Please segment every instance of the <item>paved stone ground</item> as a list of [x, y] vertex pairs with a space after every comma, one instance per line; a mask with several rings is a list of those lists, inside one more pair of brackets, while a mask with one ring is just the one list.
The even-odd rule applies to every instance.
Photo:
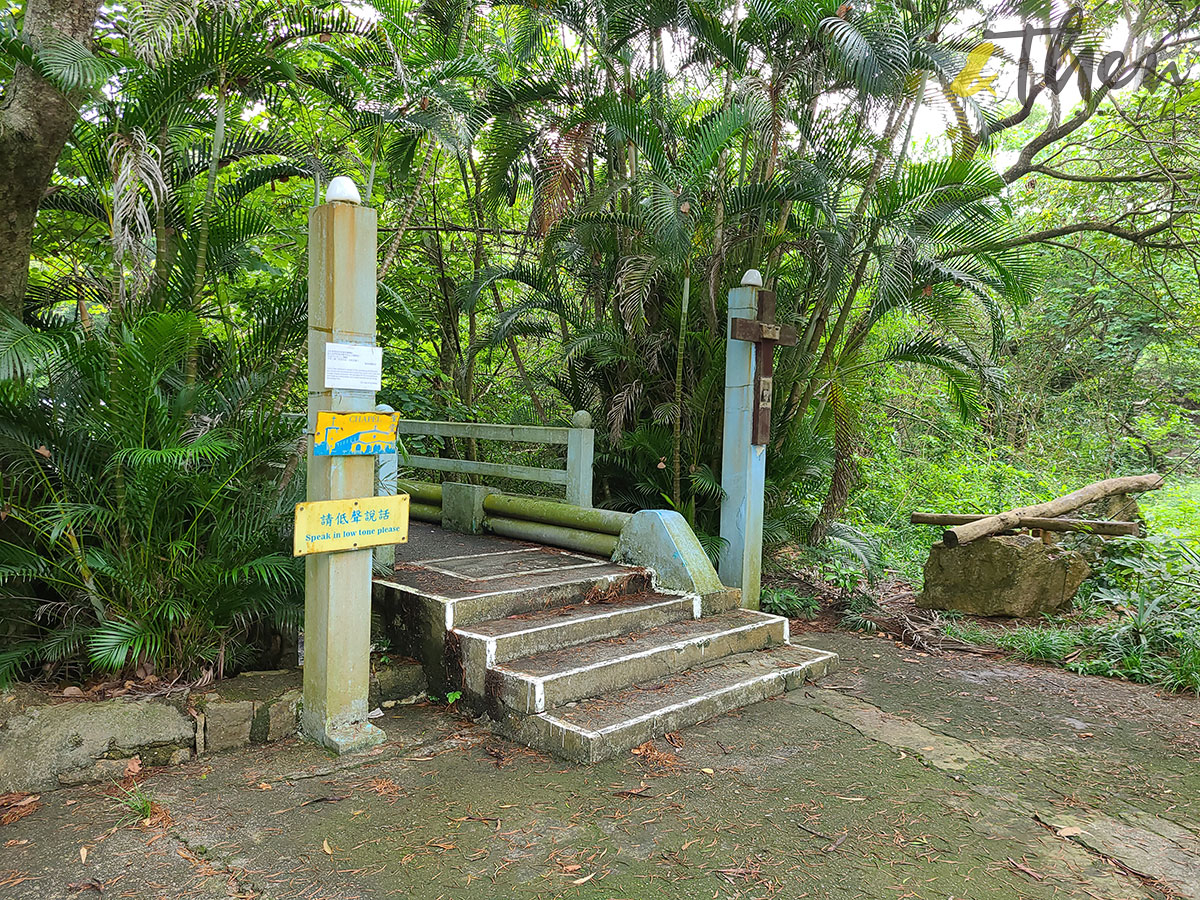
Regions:
[[171, 823], [120, 824], [122, 808], [99, 787], [47, 793], [35, 813], [0, 829], [0, 898], [375, 898], [379, 897], [652, 898], [926, 898], [936, 900], [1090, 897], [1098, 899], [1200, 897], [1200, 707], [1195, 698], [1162, 697], [1149, 689], [968, 655], [924, 657], [882, 639], [843, 634], [811, 634], [802, 639], [842, 653], [843, 669], [819, 688], [799, 691], [683, 732], [654, 751], [586, 768], [570, 767], [496, 739], [484, 728], [433, 706], [396, 707], [383, 722], [391, 741], [364, 758], [334, 759], [299, 741], [249, 748], [149, 775], [141, 784]]

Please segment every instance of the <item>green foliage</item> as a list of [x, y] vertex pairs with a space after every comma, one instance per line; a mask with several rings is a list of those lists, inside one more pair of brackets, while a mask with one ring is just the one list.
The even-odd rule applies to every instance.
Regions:
[[768, 587], [763, 590], [760, 599], [761, 609], [766, 612], [790, 618], [814, 619], [820, 612], [820, 600], [811, 594], [802, 594], [792, 587]]
[[[478, 5], [379, 0], [369, 7], [249, 0], [240, 3], [104, 5], [95, 51], [58, 41], [34, 49], [11, 21], [0, 30], [3, 65], [27, 65], [77, 96], [82, 113], [39, 212], [26, 308], [0, 328], [0, 385], [4, 465], [0, 568], [13, 640], [0, 657], [0, 673], [41, 662], [117, 669], [147, 662], [194, 672], [247, 654], [256, 629], [296, 617], [297, 570], [287, 551], [286, 509], [298, 484], [295, 415], [304, 407], [303, 306], [307, 214], [333, 175], [351, 175], [380, 220], [378, 339], [386, 361], [382, 400], [410, 418], [564, 425], [574, 410], [588, 409], [597, 421], [597, 503], [618, 509], [676, 508], [718, 556], [727, 297], [747, 269], [758, 268], [797, 344], [776, 350], [763, 534], [769, 552], [793, 546], [841, 592], [849, 623], [869, 629], [876, 615], [858, 582], [885, 569], [917, 580], [932, 533], [907, 524], [907, 511], [988, 512], [1049, 498], [1102, 475], [1157, 469], [1194, 473], [1200, 357], [1192, 324], [1200, 307], [1191, 256], [1169, 245], [1192, 226], [1168, 187], [1194, 178], [1195, 96], [1132, 89], [1122, 116], [1103, 115], [1044, 151], [1080, 171], [1152, 170], [1165, 155], [1171, 178], [1097, 184], [1048, 176], [1011, 181], [1004, 168], [1047, 120], [1037, 107], [1023, 126], [987, 133], [1012, 111], [985, 92], [965, 102], [945, 94], [986, 21], [973, 4], [689, 3], [642, 10], [624, 2]], [[1171, 229], [1141, 243], [1086, 230], [1031, 251], [1023, 235], [1098, 214], [1129, 227], [1169, 209]], [[1197, 538], [1195, 491], [1173, 486], [1146, 506], [1156, 530]], [[548, 451], [422, 438], [420, 452], [560, 466]], [[1089, 601], [1154, 623], [1162, 616], [1117, 569]], [[1149, 625], [1110, 636], [1116, 654], [1141, 666], [1156, 634]], [[937, 112], [947, 127], [918, 149], [910, 138]]]
[[5, 475], [0, 490], [6, 515], [0, 539], [0, 577], [6, 620], [24, 620], [25, 637], [0, 655], [0, 678], [6, 679], [33, 662], [63, 663], [83, 652], [97, 669], [114, 672], [146, 663], [164, 671], [195, 673], [206, 666], [220, 672], [243, 658], [250, 632], [257, 623], [296, 624], [303, 570], [285, 549], [290, 516], [300, 482], [280, 479], [298, 439], [298, 425], [281, 418], [273, 409], [278, 384], [246, 363], [255, 348], [237, 341], [213, 347], [210, 377], [189, 387], [185, 373], [189, 349], [200, 335], [200, 321], [191, 313], [150, 313], [129, 324], [110, 321], [46, 358], [22, 380], [6, 382], [0, 394], [0, 457]]
[[1158, 684], [1168, 689], [1200, 694], [1200, 562], [1200, 554], [1187, 545], [1162, 539], [1120, 538], [1105, 544], [1104, 563], [1089, 591], [1083, 593], [1082, 606], [1048, 624], [1007, 629], [990, 629], [954, 621], [943, 626], [946, 633], [965, 641], [996, 646], [1024, 659], [1056, 663], [1078, 673], [1124, 678], [1131, 681]]
[[115, 827], [119, 828], [143, 822], [152, 818], [154, 814], [154, 797], [140, 785], [135, 784], [127, 788], [114, 783], [114, 787], [119, 793], [114, 802], [121, 808], [121, 815]]

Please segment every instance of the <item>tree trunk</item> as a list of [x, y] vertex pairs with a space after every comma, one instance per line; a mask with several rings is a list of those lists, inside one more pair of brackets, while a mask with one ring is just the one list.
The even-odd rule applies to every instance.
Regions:
[[1055, 518], [1076, 510], [1093, 501], [1117, 494], [1137, 493], [1161, 488], [1164, 482], [1162, 476], [1155, 474], [1120, 477], [1096, 482], [1069, 494], [1044, 503], [1019, 508], [948, 529], [943, 535], [943, 543], [950, 548], [1018, 526], [1022, 518], [1037, 517]]
[[[25, 66], [18, 65], [4, 88], [0, 114], [0, 207], [5, 211], [0, 217], [0, 308], [20, 316], [27, 285], [33, 232], [37, 211], [59, 157], [77, 119], [77, 101]], [[90, 47], [99, 5], [98, 0], [27, 0], [22, 35], [37, 50], [53, 37], [74, 39]]]
[[[1141, 532], [1139, 523], [1132, 521], [1114, 521], [1085, 519], [1033, 517], [1021, 516], [1013, 527], [1022, 529], [1027, 528], [1058, 532], [1073, 532], [1088, 533], [1107, 536], [1137, 536]], [[910, 524], [949, 526], [969, 524], [990, 517], [978, 514], [936, 514], [915, 512], [910, 515]]]
[[858, 481], [860, 473], [857, 457], [857, 430], [848, 412], [835, 413], [834, 437], [835, 458], [830, 487], [817, 519], [812, 525], [808, 538], [810, 544], [819, 545], [826, 539], [830, 526], [839, 518], [847, 503], [851, 492]]

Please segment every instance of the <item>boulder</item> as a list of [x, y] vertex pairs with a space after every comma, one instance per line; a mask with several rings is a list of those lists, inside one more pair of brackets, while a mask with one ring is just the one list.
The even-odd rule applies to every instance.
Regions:
[[138, 756], [142, 765], [164, 765], [188, 756], [196, 738], [193, 718], [173, 705], [163, 702], [122, 698], [100, 702], [69, 702], [30, 708], [5, 720], [0, 728], [0, 792], [48, 790], [57, 786], [122, 776], [131, 757]]
[[1080, 553], [1053, 546], [1027, 535], [987, 537], [951, 549], [940, 543], [933, 546], [924, 571], [924, 591], [916, 604], [925, 609], [954, 610], [980, 616], [1028, 617], [1058, 610], [1069, 602], [1091, 571]]

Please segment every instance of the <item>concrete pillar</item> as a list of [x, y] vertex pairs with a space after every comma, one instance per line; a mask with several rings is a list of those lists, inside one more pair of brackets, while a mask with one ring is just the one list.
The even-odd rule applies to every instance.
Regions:
[[484, 502], [486, 497], [496, 491], [486, 486], [452, 482], [442, 482], [442, 528], [447, 531], [470, 534], [477, 534], [483, 532], [483, 522], [485, 517]]
[[[375, 459], [371, 456], [352, 457], [314, 456], [312, 440], [318, 411], [369, 411], [375, 408], [375, 391], [327, 389], [325, 385], [325, 343], [375, 345], [376, 328], [376, 259], [377, 217], [374, 209], [359, 206], [355, 190], [352, 199], [336, 199], [331, 183], [330, 202], [309, 211], [309, 308], [308, 337], [309, 379], [309, 446], [307, 476], [307, 500], [317, 501], [375, 496]], [[367, 721], [370, 654], [371, 550], [311, 554], [306, 557], [304, 699], [301, 732], [337, 753], [355, 752], [383, 742], [385, 734]]]
[[583, 508], [591, 508], [593, 503], [594, 430], [592, 428], [592, 416], [585, 410], [579, 410], [574, 413], [571, 419], [571, 427], [568, 433], [566, 499], [568, 503]]
[[[376, 458], [376, 496], [395, 496], [398, 488], [399, 448], [398, 443], [396, 452], [379, 454]], [[394, 571], [395, 561], [395, 545], [388, 545], [374, 548], [373, 567], [377, 566], [390, 572]], [[378, 404], [375, 411], [383, 413], [393, 413], [394, 409], [386, 404]]]
[[[751, 443], [755, 366], [754, 343], [731, 338], [731, 325], [727, 324], [726, 367], [722, 467], [722, 485], [725, 495], [721, 508], [720, 533], [726, 543], [721, 552], [719, 574], [724, 585], [741, 589], [743, 607], [757, 609], [760, 595], [766, 447]], [[751, 276], [759, 274], [751, 269], [741, 286], [730, 291], [728, 302], [728, 318], [757, 319], [757, 288]]]

